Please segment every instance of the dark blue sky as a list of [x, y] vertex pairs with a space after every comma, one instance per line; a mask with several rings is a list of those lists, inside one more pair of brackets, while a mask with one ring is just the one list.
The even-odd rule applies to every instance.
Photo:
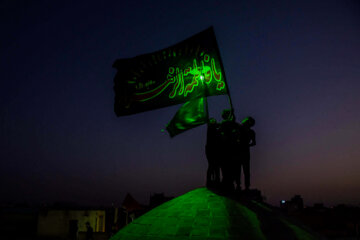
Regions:
[[[172, 117], [180, 105], [125, 117], [117, 118], [113, 111], [114, 94], [112, 89], [115, 72], [111, 67], [115, 59], [129, 57], [158, 50], [176, 43], [213, 25], [217, 38], [238, 119], [251, 114], [256, 120], [257, 145], [252, 151], [252, 187], [260, 189], [271, 203], [276, 204], [282, 199], [288, 199], [295, 194], [302, 194], [306, 205], [321, 201], [327, 204], [343, 203], [360, 204], [360, 110], [360, 5], [358, 1], [130, 1], [9, 1], [0, 2], [0, 27], [2, 34], [0, 41], [0, 69], [1, 73], [0, 94], [0, 176], [2, 201], [31, 201], [40, 202], [69, 201], [92, 204], [121, 202], [126, 192], [131, 192], [141, 203], [147, 203], [150, 193], [161, 192], [175, 196], [204, 185], [207, 163], [204, 152], [206, 127], [202, 126], [171, 139], [161, 131]], [[225, 96], [209, 97], [210, 114], [220, 120], [220, 111], [229, 106]]]

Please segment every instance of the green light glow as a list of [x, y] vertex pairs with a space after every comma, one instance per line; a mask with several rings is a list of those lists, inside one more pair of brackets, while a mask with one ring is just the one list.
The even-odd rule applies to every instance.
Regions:
[[[173, 81], [166, 81], [166, 82], [162, 84], [156, 88], [152, 90], [146, 92], [138, 93], [135, 94], [135, 97], [139, 97], [140, 99], [137, 101], [144, 102], [154, 98], [163, 92]], [[148, 95], [146, 94], [151, 94], [150, 97], [145, 98], [141, 96]], [[152, 94], [155, 92], [156, 92], [156, 94]]]
[[182, 103], [206, 96], [215, 96], [228, 94], [228, 88], [225, 86], [226, 80], [213, 29], [209, 28], [205, 30], [169, 47], [150, 53], [138, 55], [131, 58], [126, 58], [117, 59], [112, 66], [117, 69], [117, 71], [114, 81], [115, 100], [114, 109], [117, 116], [124, 116]]
[[[225, 87], [225, 83], [222, 77], [221, 71], [217, 70], [216, 65], [215, 59], [210, 57], [211, 56], [207, 54], [201, 53], [202, 59], [200, 61], [200, 65], [199, 67], [196, 57], [192, 62], [192, 66], [188, 66], [184, 68], [181, 68], [172, 66], [168, 68], [167, 81], [153, 89], [143, 92], [139, 92], [135, 93], [134, 101], [145, 102], [155, 98], [163, 92], [172, 84], [174, 84], [168, 96], [170, 99], [174, 99], [175, 97], [180, 96], [186, 97], [196, 89], [199, 85], [199, 81], [204, 82], [209, 86], [215, 79], [216, 83], [216, 88], [213, 90], [222, 91]], [[137, 90], [145, 88], [148, 89], [148, 86], [154, 83], [154, 80], [149, 80], [145, 83], [140, 82], [135, 86]], [[161, 61], [162, 59], [159, 54], [155, 55], [152, 55], [152, 59], [156, 65], [156, 60]], [[171, 53], [169, 52], [163, 51], [163, 57], [166, 58], [166, 56], [171, 57]], [[142, 75], [138, 73], [134, 73], [138, 78]], [[140, 73], [143, 73], [143, 69], [139, 69]], [[173, 52], [173, 55], [176, 56], [176, 52]], [[179, 55], [181, 55], [181, 50], [179, 50]], [[184, 83], [187, 81], [189, 83]], [[203, 86], [202, 84], [199, 86]]]
[[225, 239], [266, 239], [261, 230], [260, 223], [256, 213], [239, 203], [228, 198], [216, 194], [205, 188], [200, 188], [187, 193], [161, 205], [140, 217], [114, 235], [110, 240], [129, 239]]
[[241, 124], [243, 124], [250, 119], [247, 117], [245, 118], [241, 121]]
[[205, 188], [199, 188], [182, 195], [155, 208], [138, 218], [115, 234], [110, 240], [135, 239], [242, 239], [288, 239], [309, 240], [318, 239], [302, 227], [296, 225], [285, 219], [277, 214], [271, 209], [263, 204], [253, 201], [238, 202], [226, 197], [218, 195]]
[[[204, 82], [209, 85], [213, 79], [218, 82], [216, 86], [216, 90], [220, 91], [225, 88], [225, 83], [222, 79], [222, 72], [217, 70], [216, 65], [214, 58], [210, 58], [209, 54], [202, 55], [204, 59], [200, 61], [202, 67], [198, 67], [197, 59], [193, 59], [192, 67], [188, 67], [184, 69], [180, 69], [176, 72], [174, 77], [174, 67], [170, 67], [169, 70], [168, 79], [172, 79], [175, 84], [172, 91], [169, 95], [169, 98], [175, 98], [173, 97], [184, 95], [186, 98], [188, 94], [193, 92], [198, 85], [199, 87], [199, 80]], [[185, 85], [184, 79], [184, 75], [186, 78], [189, 74], [193, 76], [191, 82]], [[182, 88], [177, 92], [179, 86], [185, 86], [185, 88]], [[205, 65], [205, 63], [210, 63], [210, 66]]]
[[286, 224], [287, 226], [293, 230], [298, 240], [314, 240], [317, 239], [310, 234], [299, 227], [283, 219], [282, 218], [282, 222]]
[[169, 95], [170, 98], [174, 98], [176, 96], [176, 92], [180, 85], [180, 91], [178, 92], [183, 92], [184, 85], [183, 74], [180, 74], [179, 72], [179, 68], [176, 68], [176, 73], [175, 77], [173, 77], [175, 84], [173, 88], [173, 89]]

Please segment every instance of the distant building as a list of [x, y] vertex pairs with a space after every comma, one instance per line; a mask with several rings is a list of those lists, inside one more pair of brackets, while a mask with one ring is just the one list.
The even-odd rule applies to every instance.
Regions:
[[125, 198], [122, 204], [122, 207], [125, 214], [126, 214], [125, 219], [125, 224], [127, 225], [131, 222], [136, 218], [140, 216], [144, 213], [146, 212], [146, 207], [140, 204], [134, 199], [130, 193], [128, 193]]
[[302, 197], [300, 195], [296, 195], [290, 200], [281, 200], [280, 203], [280, 208], [285, 211], [290, 212], [298, 211], [303, 209], [304, 207], [304, 205]]
[[[46, 209], [39, 212], [38, 218], [37, 231], [39, 237], [55, 238], [80, 239], [78, 240], [84, 239], [87, 230], [86, 223], [89, 222], [92, 229], [93, 229], [94, 235], [105, 235], [105, 217], [106, 217], [104, 209]], [[95, 237], [98, 239], [103, 237]]]

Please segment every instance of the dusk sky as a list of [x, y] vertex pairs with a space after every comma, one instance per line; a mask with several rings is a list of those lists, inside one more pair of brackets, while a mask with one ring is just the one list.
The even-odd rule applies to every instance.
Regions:
[[[261, 190], [269, 203], [276, 205], [282, 199], [289, 199], [296, 194], [301, 194], [307, 206], [319, 201], [329, 205], [341, 203], [360, 205], [360, 1], [266, 1], [31, 1], [3, 0], [0, 4], [0, 146], [0, 201], [52, 203], [56, 201], [65, 201], [83, 204], [120, 204], [128, 191], [141, 203], [147, 204], [151, 193], [162, 192], [170, 196], [178, 196], [205, 184], [207, 161], [205, 156], [206, 126], [200, 126], [171, 139], [163, 129], [181, 105], [174, 106], [124, 117], [116, 117], [113, 108], [114, 103], [113, 80], [117, 71], [111, 67], [116, 59], [130, 57], [159, 50], [183, 40], [209, 27], [214, 27], [237, 119], [250, 115], [256, 119], [257, 145], [251, 151], [251, 187]], [[214, 96], [209, 98], [210, 115], [220, 121], [221, 110], [229, 107], [227, 96]]]

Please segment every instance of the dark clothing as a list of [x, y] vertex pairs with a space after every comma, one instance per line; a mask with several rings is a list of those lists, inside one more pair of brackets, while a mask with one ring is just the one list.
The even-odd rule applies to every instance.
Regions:
[[[244, 160], [241, 162], [241, 166], [243, 170], [244, 174], [245, 188], [245, 189], [249, 189], [250, 185], [250, 159], [246, 160]], [[241, 177], [241, 167], [240, 169], [240, 179]]]
[[223, 144], [224, 144], [226, 149], [228, 150], [232, 150], [236, 149], [236, 144], [237, 146], [239, 136], [240, 128], [241, 126], [237, 123], [234, 121], [224, 121], [221, 123], [220, 130]]
[[241, 126], [241, 130], [239, 133], [239, 139], [238, 143], [239, 153], [238, 151], [239, 157], [239, 161], [240, 165], [238, 178], [240, 179], [241, 177], [241, 169], [242, 167], [244, 173], [245, 187], [247, 189], [249, 189], [250, 185], [250, 146], [256, 145], [255, 144], [255, 132], [251, 129], [247, 127], [243, 126]]
[[219, 143], [219, 137], [220, 135], [219, 130], [219, 126], [221, 126], [217, 123], [212, 123], [214, 124], [208, 124], [207, 133], [207, 139], [206, 146], [213, 147], [213, 146], [217, 146]]
[[220, 182], [220, 167], [219, 163], [220, 161], [221, 147], [220, 143], [221, 144], [219, 128], [219, 124], [215, 123], [211, 123], [213, 124], [208, 124], [207, 135], [207, 142], [205, 147], [205, 151], [208, 162], [207, 179], [207, 186], [212, 186], [210, 185], [216, 184]]
[[87, 226], [86, 238], [84, 239], [89, 240], [93, 240], [93, 230], [91, 226]]
[[241, 169], [244, 171], [245, 187], [247, 190], [250, 186], [250, 146], [255, 145], [255, 132], [248, 127], [239, 124], [234, 121], [225, 120], [221, 124], [220, 129], [222, 142], [223, 154], [224, 157], [222, 163], [221, 168], [223, 175], [223, 181], [224, 187], [228, 190], [234, 190], [234, 183], [236, 184], [236, 188], [240, 191], [241, 177]]
[[234, 121], [225, 120], [220, 124], [220, 129], [222, 145], [222, 156], [223, 156], [221, 165], [221, 169], [223, 176], [223, 187], [228, 191], [232, 191], [234, 188], [234, 181], [239, 178], [236, 176], [238, 175], [237, 170], [240, 166], [238, 156], [239, 156], [238, 151], [238, 143], [240, 130], [240, 125]]

